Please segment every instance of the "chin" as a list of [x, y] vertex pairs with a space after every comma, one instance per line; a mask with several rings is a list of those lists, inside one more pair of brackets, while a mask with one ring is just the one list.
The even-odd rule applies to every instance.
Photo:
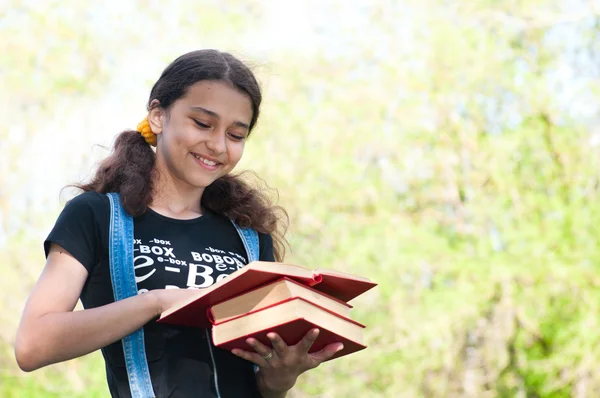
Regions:
[[189, 180], [188, 183], [192, 186], [196, 188], [205, 188], [212, 184], [213, 182], [221, 176], [216, 177], [218, 178], [198, 178]]

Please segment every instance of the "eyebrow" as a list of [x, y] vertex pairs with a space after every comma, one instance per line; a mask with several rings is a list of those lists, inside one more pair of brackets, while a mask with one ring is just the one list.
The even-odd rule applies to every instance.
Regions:
[[[201, 112], [220, 120], [220, 116], [215, 112], [198, 106], [193, 106], [195, 107], [191, 107], [191, 110]], [[249, 125], [240, 121], [235, 121], [233, 124], [236, 126], [244, 128], [249, 130]]]

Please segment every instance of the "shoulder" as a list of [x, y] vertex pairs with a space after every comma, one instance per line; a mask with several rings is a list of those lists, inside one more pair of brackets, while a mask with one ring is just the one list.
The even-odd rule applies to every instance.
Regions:
[[275, 261], [274, 253], [274, 249], [273, 238], [270, 234], [259, 233], [259, 259], [262, 261]]
[[85, 220], [88, 224], [92, 222], [98, 223], [102, 228], [108, 220], [110, 209], [110, 203], [108, 198], [106, 195], [95, 192], [85, 192], [76, 196], [67, 202], [59, 218], [81, 221]]
[[81, 208], [101, 209], [105, 209], [109, 204], [109, 200], [106, 195], [95, 192], [89, 191], [91, 192], [85, 192], [76, 196], [72, 199], [68, 201], [66, 207]]
[[[273, 256], [273, 239], [271, 235], [267, 233], [263, 233], [256, 231], [258, 236], [259, 241], [259, 245], [261, 256], [262, 258], [264, 253], [266, 258], [269, 258]], [[235, 223], [225, 216], [213, 212], [209, 212], [211, 221], [221, 225], [225, 227], [229, 231], [238, 231]]]
[[258, 234], [261, 247], [266, 246], [273, 246], [273, 239], [271, 234], [260, 233], [260, 231]]
[[93, 268], [98, 262], [102, 252], [106, 246], [106, 242], [108, 231], [108, 222], [110, 213], [108, 197], [95, 192], [87, 192], [76, 196], [67, 202], [50, 233], [44, 243], [46, 255], [48, 255], [51, 243], [57, 244], [65, 249], [91, 272]]

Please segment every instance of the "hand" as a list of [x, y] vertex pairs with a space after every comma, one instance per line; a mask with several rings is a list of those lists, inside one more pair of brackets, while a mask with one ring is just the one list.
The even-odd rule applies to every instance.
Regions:
[[334, 354], [343, 349], [343, 343], [333, 343], [314, 353], [308, 352], [319, 334], [319, 329], [311, 329], [297, 345], [289, 346], [275, 333], [268, 333], [267, 336], [271, 341], [273, 349], [269, 348], [253, 338], [246, 339], [249, 346], [253, 348], [255, 352], [246, 351], [237, 349], [232, 350], [233, 354], [256, 364], [260, 367], [259, 375], [266, 388], [274, 392], [285, 392], [293, 387], [299, 375], [308, 370], [315, 368], [323, 362], [333, 357]]
[[143, 294], [151, 294], [154, 298], [155, 302], [156, 314], [157, 316], [161, 314], [165, 311], [173, 307], [177, 304], [198, 295], [199, 289], [155, 289]]

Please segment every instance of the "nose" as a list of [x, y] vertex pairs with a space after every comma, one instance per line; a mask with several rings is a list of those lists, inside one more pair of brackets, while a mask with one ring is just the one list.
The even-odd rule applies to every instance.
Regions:
[[219, 129], [215, 129], [206, 143], [207, 148], [215, 154], [219, 155], [225, 152], [226, 150], [225, 132]]

